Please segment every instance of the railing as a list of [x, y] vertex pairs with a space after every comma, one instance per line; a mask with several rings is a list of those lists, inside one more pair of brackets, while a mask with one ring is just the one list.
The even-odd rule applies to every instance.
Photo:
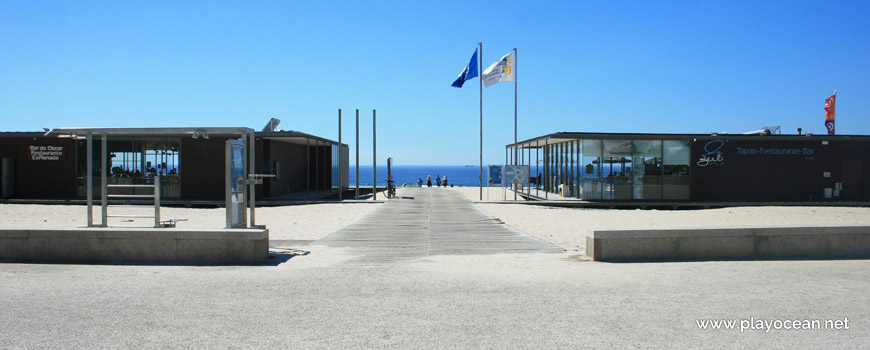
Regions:
[[[154, 223], [153, 227], [165, 227], [160, 220], [160, 177], [155, 175], [153, 184], [140, 185], [124, 184], [116, 184], [106, 185], [107, 189], [107, 194], [103, 197], [102, 204], [103, 222], [105, 226], [108, 226], [107, 221], [108, 218], [130, 218], [134, 219], [141, 218], [154, 218]], [[144, 208], [153, 209], [153, 215], [138, 215], [124, 214], [108, 215], [108, 207], [117, 208]], [[153, 205], [108, 205], [108, 199], [153, 199]], [[109, 189], [132, 188], [135, 193], [135, 189], [152, 189], [152, 194], [109, 194]], [[142, 226], [120, 225], [124, 227], [148, 227]]]

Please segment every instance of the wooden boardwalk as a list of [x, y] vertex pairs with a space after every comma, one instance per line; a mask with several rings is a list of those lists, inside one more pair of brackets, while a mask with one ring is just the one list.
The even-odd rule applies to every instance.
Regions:
[[352, 261], [363, 263], [393, 262], [434, 255], [469, 255], [526, 252], [563, 252], [560, 247], [513, 229], [482, 211], [457, 191], [435, 188], [402, 188], [398, 193], [401, 198], [388, 201], [355, 223], [313, 243], [330, 246], [351, 248], [362, 255]]

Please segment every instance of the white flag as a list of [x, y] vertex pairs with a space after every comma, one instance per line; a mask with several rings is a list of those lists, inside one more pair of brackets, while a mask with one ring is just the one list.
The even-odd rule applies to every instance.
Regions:
[[484, 72], [482, 76], [484, 83], [487, 87], [502, 82], [511, 81], [515, 81], [515, 73], [516, 67], [513, 52], [512, 52], [502, 57], [487, 68]]

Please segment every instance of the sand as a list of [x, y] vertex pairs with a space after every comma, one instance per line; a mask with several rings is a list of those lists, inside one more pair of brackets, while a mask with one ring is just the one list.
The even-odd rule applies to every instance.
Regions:
[[[270, 232], [270, 240], [316, 240], [355, 222], [381, 204], [372, 201], [368, 203], [332, 203], [256, 208], [256, 224], [266, 225]], [[17, 228], [22, 227], [45, 228], [66, 228], [86, 226], [86, 205], [36, 205], [0, 204], [0, 228]], [[225, 227], [225, 208], [189, 208], [161, 207], [161, 219], [188, 219], [177, 223], [178, 229], [220, 229]], [[121, 219], [110, 218], [110, 225], [129, 225], [144, 226], [153, 225], [153, 219], [136, 219], [132, 223]], [[145, 209], [122, 209], [110, 208], [110, 213], [153, 214], [153, 210]], [[100, 208], [96, 206], [94, 213], [95, 222], [100, 223]]]
[[[477, 203], [479, 208], [516, 229], [558, 245], [570, 252], [585, 253], [585, 238], [588, 230], [604, 228], [651, 228], [773, 226], [843, 225], [847, 224], [870, 225], [870, 208], [846, 207], [741, 207], [695, 210], [650, 210], [559, 208], [531, 205], [524, 201], [524, 204], [499, 203]], [[357, 221], [380, 204], [373, 201], [367, 203], [333, 203], [257, 208], [257, 223], [266, 225], [270, 230], [270, 238], [274, 240], [317, 240]], [[85, 205], [32, 205], [0, 204], [0, 227], [70, 228], [85, 225]], [[164, 207], [161, 212], [162, 219], [188, 219], [177, 224], [179, 229], [219, 229], [225, 227], [225, 208], [204, 209]], [[512, 193], [499, 188], [485, 188], [484, 200], [496, 201], [506, 197], [512, 202]], [[433, 190], [459, 191], [472, 200], [477, 200], [481, 194], [478, 187], [431, 188]], [[138, 219], [134, 222], [123, 222], [118, 218], [109, 222], [118, 225], [150, 225], [149, 219]], [[99, 222], [99, 207], [95, 208], [95, 221]], [[121, 208], [113, 212], [125, 212]]]
[[[785, 226], [836, 225], [870, 225], [870, 208], [848, 207], [800, 207], [786, 206], [748, 207], [735, 207], [712, 209], [672, 210], [610, 209], [559, 208], [522, 204], [500, 204], [479, 203], [478, 207], [514, 228], [561, 246], [569, 251], [585, 253], [585, 236], [590, 229], [615, 228], [670, 228], [695, 227]], [[479, 187], [456, 189], [472, 200], [479, 198]], [[489, 189], [491, 196], [501, 195], [501, 189]], [[512, 198], [512, 193], [508, 191], [507, 197]]]

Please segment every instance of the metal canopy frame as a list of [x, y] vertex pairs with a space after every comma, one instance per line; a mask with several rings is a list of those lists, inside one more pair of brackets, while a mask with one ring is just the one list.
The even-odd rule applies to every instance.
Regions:
[[[54, 135], [61, 137], [86, 138], [87, 142], [87, 223], [88, 227], [108, 227], [107, 198], [108, 181], [107, 176], [107, 160], [108, 156], [107, 141], [110, 136], [187, 136], [207, 139], [211, 136], [236, 137], [245, 144], [245, 165], [246, 183], [249, 187], [247, 191], [252, 199], [246, 201], [250, 209], [250, 227], [258, 227], [255, 222], [255, 185], [261, 181], [256, 181], [262, 175], [250, 174], [254, 163], [255, 147], [255, 133], [253, 129], [242, 127], [175, 127], [153, 128], [102, 128], [80, 127], [63, 127], [45, 131], [45, 136]], [[93, 138], [95, 134], [101, 138], [101, 187], [102, 217], [100, 225], [94, 225], [93, 218]], [[230, 222], [230, 212], [231, 204], [227, 198], [227, 222]], [[229, 166], [230, 159], [225, 159], [225, 166]]]

